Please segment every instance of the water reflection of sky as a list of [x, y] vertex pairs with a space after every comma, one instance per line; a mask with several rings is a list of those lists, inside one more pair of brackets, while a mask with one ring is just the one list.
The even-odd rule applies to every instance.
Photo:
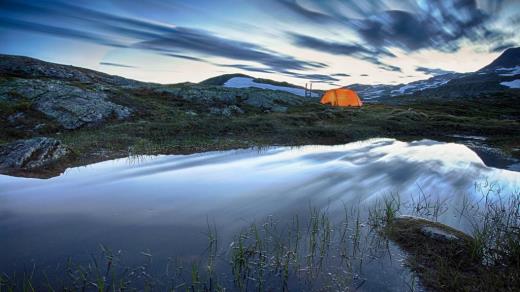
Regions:
[[283, 217], [307, 210], [310, 205], [331, 210], [342, 209], [344, 204], [352, 206], [374, 204], [385, 195], [398, 194], [404, 202], [422, 193], [432, 197], [449, 200], [449, 209], [441, 220], [452, 225], [458, 224], [450, 218], [467, 196], [474, 201], [478, 200], [479, 192], [475, 188], [475, 182], [497, 182], [505, 194], [520, 187], [520, 173], [487, 167], [475, 153], [464, 145], [442, 143], [426, 140], [408, 143], [389, 139], [375, 139], [338, 146], [279, 147], [262, 150], [240, 150], [189, 155], [145, 157], [108, 161], [84, 167], [69, 169], [61, 176], [45, 180], [0, 176], [0, 243], [9, 253], [0, 253], [0, 262], [20, 261], [36, 256], [63, 256], [94, 248], [101, 241], [130, 249], [153, 248], [160, 253], [166, 244], [169, 252], [183, 253], [203, 246], [199, 241], [208, 219], [220, 226], [219, 232], [225, 237], [246, 224], [273, 214]]

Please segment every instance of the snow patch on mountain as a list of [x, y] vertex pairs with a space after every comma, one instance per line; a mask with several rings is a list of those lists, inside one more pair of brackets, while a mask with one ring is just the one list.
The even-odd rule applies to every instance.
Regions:
[[[239, 88], [247, 88], [251, 87], [271, 90], [275, 90], [288, 92], [300, 96], [305, 96], [305, 89], [301, 88], [287, 87], [263, 83], [259, 83], [255, 82], [253, 78], [243, 77], [234, 77], [225, 82], [224, 87]], [[318, 97], [318, 93], [313, 93], [312, 96], [314, 97]]]
[[[497, 73], [501, 73], [503, 71], [507, 71], [507, 73], [498, 74], [501, 76], [513, 76], [520, 75], [520, 66], [514, 66], [516, 67], [508, 68], [500, 68], [496, 69]], [[501, 72], [498, 72], [499, 71]]]
[[403, 86], [396, 90], [392, 90], [392, 94], [405, 94], [408, 89], [415, 89], [415, 85], [409, 84], [404, 86]]
[[516, 89], [520, 89], [520, 79], [517, 79], [512, 81], [506, 82], [501, 82], [500, 84], [507, 87]]
[[378, 98], [412, 94], [427, 89], [436, 88], [444, 85], [453, 79], [463, 76], [463, 74], [457, 73], [450, 73], [448, 74], [438, 75], [425, 80], [416, 81], [408, 84], [388, 85], [378, 84], [380, 85], [370, 85], [354, 84], [346, 87], [356, 90], [363, 100], [373, 100]]

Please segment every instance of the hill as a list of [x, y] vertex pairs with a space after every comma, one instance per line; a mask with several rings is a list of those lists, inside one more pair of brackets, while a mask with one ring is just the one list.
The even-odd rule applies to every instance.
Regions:
[[[286, 82], [282, 82], [269, 79], [256, 78], [243, 74], [238, 73], [236, 74], [225, 74], [210, 78], [199, 83], [200, 85], [209, 86], [222, 86], [230, 88], [256, 88], [286, 92], [300, 96], [305, 97], [305, 89], [303, 86], [299, 86]], [[312, 97], [317, 98], [321, 97], [323, 91], [319, 90], [313, 90]]]
[[200, 82], [199, 81], [199, 85], [218, 86], [222, 86], [229, 80], [236, 77], [242, 77], [251, 78], [253, 77], [244, 74], [238, 73], [234, 73], [236, 74], [226, 74], [213, 77]]
[[496, 59], [493, 62], [486, 66], [480, 69], [479, 72], [484, 71], [491, 70], [495, 70], [501, 68], [512, 68], [520, 65], [520, 47], [516, 47], [518, 48], [510, 48], [505, 51]]

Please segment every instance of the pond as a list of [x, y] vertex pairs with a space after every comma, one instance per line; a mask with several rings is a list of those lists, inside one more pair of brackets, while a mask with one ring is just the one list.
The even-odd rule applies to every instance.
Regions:
[[[399, 202], [402, 214], [425, 216], [471, 233], [471, 218], [459, 214], [469, 206], [478, 205], [484, 194], [507, 195], [520, 188], [520, 173], [486, 166], [477, 154], [464, 145], [427, 140], [403, 142], [392, 139], [381, 138], [335, 146], [277, 147], [182, 155], [132, 157], [103, 162], [87, 166], [67, 169], [62, 175], [47, 180], [0, 176], [0, 272], [19, 275], [31, 270], [46, 271], [34, 277], [34, 282], [53, 281], [68, 276], [70, 281], [80, 273], [66, 265], [70, 258], [76, 268], [98, 259], [111, 261], [117, 255], [119, 267], [140, 267], [127, 275], [117, 276], [145, 285], [186, 287], [203, 281], [206, 288], [217, 284], [232, 290], [285, 289], [316, 289], [346, 287], [361, 288], [366, 291], [390, 290], [401, 291], [418, 284], [403, 263], [404, 254], [393, 244], [370, 240], [374, 235], [366, 226], [367, 211], [389, 198]], [[425, 202], [437, 202], [434, 209], [414, 207]], [[114, 263], [99, 269], [106, 274]]]

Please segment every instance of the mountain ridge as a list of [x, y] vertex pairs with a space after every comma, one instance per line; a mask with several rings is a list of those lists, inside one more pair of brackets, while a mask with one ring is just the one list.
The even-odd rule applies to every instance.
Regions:
[[520, 65], [520, 47], [515, 47], [517, 48], [509, 48], [504, 51], [501, 55], [489, 64], [477, 71], [479, 72], [501, 68], [511, 68]]
[[477, 71], [466, 73], [450, 73], [438, 75], [422, 80], [394, 85], [390, 84], [379, 84], [375, 85], [361, 84], [352, 84], [344, 86], [356, 90], [363, 99], [372, 102], [399, 96], [408, 95], [413, 96], [446, 97], [453, 98], [498, 92], [508, 90], [516, 90], [515, 81], [520, 79], [520, 47], [505, 50], [501, 55], [488, 65]]

